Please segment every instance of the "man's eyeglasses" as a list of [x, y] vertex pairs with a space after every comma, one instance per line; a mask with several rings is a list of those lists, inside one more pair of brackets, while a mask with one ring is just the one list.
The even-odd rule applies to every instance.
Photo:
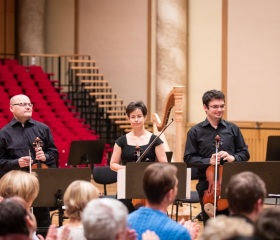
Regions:
[[12, 104], [12, 106], [19, 105], [17, 106], [24, 107], [28, 107], [26, 106], [31, 107], [33, 107], [33, 104], [31, 103], [19, 103], [15, 104]]
[[214, 109], [220, 109], [218, 108], [222, 109], [225, 109], [226, 105], [211, 105], [213, 106], [209, 105], [207, 106]]

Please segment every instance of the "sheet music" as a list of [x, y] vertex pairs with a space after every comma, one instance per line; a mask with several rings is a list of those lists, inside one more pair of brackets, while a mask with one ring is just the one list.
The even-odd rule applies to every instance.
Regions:
[[186, 180], [186, 199], [190, 199], [191, 185], [191, 168], [186, 168], [186, 174], [187, 172], [186, 177], [187, 175]]
[[126, 169], [120, 169], [119, 171], [118, 169], [117, 176], [117, 199], [125, 199], [126, 197]]
[[[144, 198], [144, 194], [142, 188], [142, 175], [140, 177], [136, 175], [142, 174], [146, 166], [150, 164], [148, 163], [143, 163], [136, 165], [135, 163], [131, 163], [125, 167], [129, 169], [128, 174], [126, 173], [126, 169], [122, 169], [118, 170], [117, 177], [117, 198], [119, 199], [134, 198]], [[191, 195], [191, 168], [185, 168], [185, 164], [183, 163], [171, 163], [175, 165], [176, 165], [178, 169], [182, 169], [179, 171], [181, 171], [180, 176], [177, 176], [180, 183], [180, 179], [185, 182], [186, 180], [186, 184], [187, 185], [183, 184], [184, 187], [181, 190], [181, 196], [179, 197], [183, 198], [190, 199]], [[128, 177], [132, 182], [131, 181], [127, 187], [126, 185], [126, 175], [128, 175]], [[137, 186], [134, 185], [137, 183]], [[136, 167], [137, 165], [137, 169], [136, 171]], [[184, 165], [184, 170], [183, 168]], [[186, 177], [183, 176], [185, 175]]]
[[273, 197], [280, 198], [280, 194], [268, 194], [268, 197]]

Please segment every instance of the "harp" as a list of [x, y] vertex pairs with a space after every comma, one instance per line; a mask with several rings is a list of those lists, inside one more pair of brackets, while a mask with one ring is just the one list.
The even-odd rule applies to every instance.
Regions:
[[162, 120], [156, 112], [152, 116], [153, 128], [153, 132], [157, 135], [163, 130], [164, 126], [168, 123], [171, 111], [174, 106], [174, 116], [172, 116], [174, 120], [176, 129], [175, 131], [176, 141], [175, 145], [174, 143], [171, 150], [170, 147], [167, 142], [164, 132], [160, 137], [163, 142], [164, 142], [164, 146], [166, 151], [170, 151], [172, 150], [175, 156], [175, 162], [182, 162], [183, 160], [183, 144], [182, 140], [183, 126], [183, 96], [185, 87], [183, 86], [175, 86], [170, 92], [167, 97], [164, 107], [164, 110]]

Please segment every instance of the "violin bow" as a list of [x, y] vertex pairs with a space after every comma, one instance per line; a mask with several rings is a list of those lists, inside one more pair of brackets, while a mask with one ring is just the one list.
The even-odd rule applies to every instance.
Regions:
[[220, 137], [219, 135], [216, 135], [215, 140], [216, 151], [215, 166], [215, 178], [214, 195], [214, 216], [213, 216], [215, 220], [216, 215], [217, 199], [217, 181], [218, 175], [217, 177], [218, 167], [218, 151], [219, 147]]
[[170, 123], [164, 127], [160, 134], [155, 138], [143, 153], [137, 160], [136, 163], [142, 162], [141, 161], [145, 156], [147, 153], [155, 143], [158, 138], [160, 137], [170, 124], [174, 121], [173, 118], [172, 118]]

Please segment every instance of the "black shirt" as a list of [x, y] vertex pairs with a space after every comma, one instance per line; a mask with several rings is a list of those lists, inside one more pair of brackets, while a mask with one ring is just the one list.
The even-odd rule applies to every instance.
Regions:
[[[121, 159], [122, 165], [126, 165], [127, 162], [135, 162], [137, 161], [137, 157], [135, 153], [135, 147], [137, 146], [128, 145], [126, 135], [122, 135], [122, 136], [118, 138], [115, 142], [118, 146], [122, 148]], [[145, 162], [155, 162], [156, 160], [156, 158], [155, 147], [163, 143], [161, 139], [159, 137], [155, 142], [153, 146], [151, 148], [147, 153], [142, 161]], [[147, 149], [157, 136], [153, 134], [152, 134], [149, 142], [147, 145], [143, 145], [139, 146], [140, 148], [141, 155]]]
[[[51, 132], [48, 126], [43, 123], [31, 119], [26, 122], [24, 126], [14, 118], [14, 119], [0, 130], [0, 176], [7, 172], [11, 170], [17, 170], [21, 169], [18, 163], [18, 158], [25, 156], [29, 156], [29, 150], [30, 150], [32, 159], [36, 162], [35, 157], [35, 150], [33, 144], [37, 136], [42, 140], [43, 144], [42, 149], [46, 157], [46, 161], [44, 163], [49, 166], [55, 166], [58, 158], [58, 152], [53, 140]], [[27, 168], [21, 170], [28, 170], [28, 166]]]
[[[205, 172], [209, 164], [211, 156], [216, 152], [216, 145], [215, 138], [218, 134], [220, 136], [220, 140], [219, 147], [218, 151], [226, 151], [235, 158], [235, 161], [248, 161], [250, 157], [247, 146], [245, 142], [241, 132], [238, 126], [225, 120], [221, 120], [216, 129], [209, 123], [208, 118], [206, 120], [196, 125], [190, 129], [187, 135], [187, 139], [185, 149], [184, 157], [184, 161], [191, 167], [198, 167], [198, 174], [200, 180], [206, 180]], [[224, 162], [221, 158], [221, 164]]]

